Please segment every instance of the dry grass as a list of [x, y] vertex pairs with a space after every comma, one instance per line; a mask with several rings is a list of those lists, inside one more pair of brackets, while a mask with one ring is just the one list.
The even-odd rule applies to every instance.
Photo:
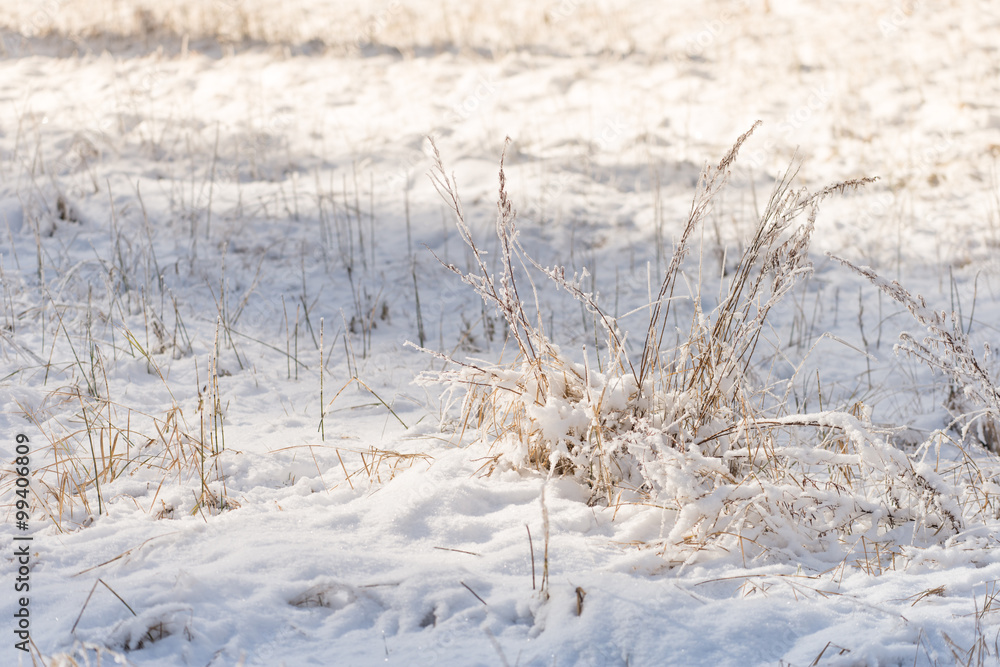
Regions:
[[989, 344], [984, 342], [984, 360], [979, 359], [957, 313], [929, 309], [922, 295], [914, 295], [896, 281], [887, 280], [868, 267], [860, 267], [842, 258], [832, 257], [868, 280], [882, 292], [906, 308], [916, 322], [925, 327], [926, 335], [919, 339], [910, 333], [901, 333], [895, 351], [919, 360], [948, 377], [951, 383], [948, 405], [956, 416], [952, 427], [959, 432], [963, 440], [972, 440], [995, 453], [1000, 453], [1000, 393], [987, 365], [991, 352]]
[[644, 16], [627, 11], [627, 6], [594, 6], [562, 0], [547, 0], [513, 14], [503, 2], [490, 2], [473, 5], [446, 0], [433, 10], [400, 0], [372, 3], [363, 1], [326, 3], [304, 0], [276, 3], [265, 0], [135, 0], [53, 0], [42, 3], [12, 3], [0, 10], [0, 26], [13, 34], [0, 42], [0, 55], [33, 49], [31, 40], [54, 37], [75, 51], [144, 47], [153, 50], [164, 47], [172, 51], [203, 47], [206, 40], [222, 47], [264, 45], [286, 49], [327, 50], [338, 55], [374, 51], [408, 55], [457, 49], [469, 55], [500, 56], [513, 49], [566, 50], [623, 55], [636, 49], [634, 33]]
[[[657, 505], [668, 512], [669, 535], [660, 544], [666, 558], [683, 563], [706, 551], [740, 552], [746, 558], [765, 555], [838, 554], [874, 574], [895, 566], [900, 543], [939, 542], [960, 535], [969, 524], [995, 515], [996, 502], [973, 491], [982, 472], [971, 458], [946, 480], [936, 468], [889, 445], [868, 420], [866, 408], [797, 415], [775, 397], [783, 393], [756, 380], [753, 357], [771, 311], [811, 269], [807, 251], [821, 199], [874, 179], [847, 180], [813, 194], [792, 187], [794, 168], [780, 177], [715, 307], [706, 309], [698, 281], [693, 293], [679, 297], [688, 245], [725, 186], [737, 154], [756, 126], [739, 138], [719, 164], [705, 169], [650, 314], [639, 358], [633, 362], [626, 333], [583, 286], [583, 275], [568, 277], [563, 267], [543, 268], [521, 247], [501, 156], [496, 230], [500, 254], [493, 272], [465, 220], [454, 177], [448, 175], [435, 146], [434, 184], [454, 213], [458, 229], [474, 260], [472, 272], [444, 264], [504, 318], [515, 359], [495, 363], [446, 357], [453, 369], [422, 375], [422, 382], [443, 383], [464, 394], [462, 421], [477, 439], [493, 448], [487, 474], [498, 467], [535, 470], [549, 476], [573, 476], [591, 489], [591, 503], [605, 505], [632, 502]], [[574, 295], [605, 329], [606, 360], [595, 368], [586, 346], [575, 358], [552, 343], [541, 323], [532, 272]], [[668, 313], [682, 297], [692, 309], [690, 324], [674, 345], [668, 347]], [[973, 365], [961, 380], [979, 378]]]
[[171, 484], [189, 485], [192, 480], [196, 481], [195, 502], [192, 512], [214, 513], [239, 506], [228, 495], [218, 460], [223, 450], [215, 448], [210, 433], [206, 434], [205, 425], [218, 417], [209, 403], [203, 400], [198, 409], [196, 428], [191, 428], [181, 407], [176, 404], [161, 415], [148, 414], [107, 398], [87, 396], [76, 387], [55, 391], [50, 398], [79, 408], [67, 418], [52, 419], [24, 408], [25, 413], [49, 443], [35, 455], [48, 461], [34, 471], [32, 486], [40, 512], [60, 530], [71, 530], [78, 526], [86, 526], [107, 510], [108, 498], [103, 488], [120, 479], [136, 475], [158, 479], [159, 483], [144, 510], [162, 517], [166, 516], [157, 501], [162, 488]]

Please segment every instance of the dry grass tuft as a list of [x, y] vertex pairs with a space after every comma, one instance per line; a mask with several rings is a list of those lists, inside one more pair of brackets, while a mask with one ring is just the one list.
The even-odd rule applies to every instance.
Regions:
[[984, 343], [985, 361], [980, 361], [961, 322], [957, 313], [931, 310], [921, 295], [914, 295], [896, 281], [887, 280], [868, 267], [860, 267], [843, 258], [830, 256], [868, 280], [882, 292], [905, 307], [915, 320], [926, 329], [926, 335], [919, 339], [908, 333], [901, 333], [895, 351], [918, 359], [933, 369], [943, 372], [951, 382], [948, 403], [956, 417], [953, 425], [965, 441], [971, 438], [995, 453], [1000, 453], [1000, 391], [985, 364], [991, 353], [989, 345]]
[[[583, 287], [583, 275], [567, 276], [564, 267], [542, 267], [521, 246], [504, 170], [506, 143], [500, 162], [497, 224], [499, 255], [494, 273], [467, 225], [454, 177], [447, 174], [436, 146], [431, 180], [455, 215], [457, 227], [475, 262], [471, 272], [443, 263], [504, 318], [517, 358], [503, 363], [461, 360], [434, 353], [450, 362], [452, 369], [423, 375], [420, 380], [464, 392], [462, 421], [493, 451], [486, 472], [502, 467], [574, 477], [591, 488], [591, 503], [607, 506], [630, 501], [656, 505], [668, 511], [668, 534], [661, 544], [664, 555], [674, 562], [685, 562], [706, 551], [739, 552], [746, 558], [765, 555], [841, 554], [874, 574], [894, 565], [900, 553], [894, 543], [939, 542], [961, 534], [971, 520], [982, 520], [994, 504], [980, 496], [978, 506], [963, 489], [974, 474], [947, 481], [933, 468], [888, 445], [868, 420], [865, 407], [857, 403], [853, 411], [792, 415], [771, 389], [755, 382], [752, 359], [771, 311], [812, 269], [807, 253], [821, 199], [874, 181], [866, 178], [837, 183], [814, 194], [792, 187], [794, 168], [780, 176], [735, 268], [724, 283], [720, 305], [706, 310], [699, 289], [686, 297], [694, 310], [687, 330], [672, 347], [665, 346], [669, 311], [676, 302], [689, 240], [708, 216], [754, 124], [717, 165], [704, 170], [691, 209], [653, 304], [638, 363], [633, 363], [627, 343], [628, 336]], [[577, 361], [551, 342], [540, 319], [532, 273], [547, 278], [581, 302], [604, 328], [610, 361], [598, 370], [591, 365], [586, 347]], [[962, 379], [978, 378], [975, 367], [969, 367]], [[532, 313], [526, 293], [536, 302]]]

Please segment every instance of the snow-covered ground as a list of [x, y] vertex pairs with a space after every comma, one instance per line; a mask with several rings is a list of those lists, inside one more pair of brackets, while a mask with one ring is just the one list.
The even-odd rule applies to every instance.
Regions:
[[[2, 664], [269, 665], [904, 665], [1000, 664], [998, 462], [975, 438], [998, 441], [987, 425], [963, 434], [947, 426], [964, 411], [1000, 416], [947, 376], [892, 350], [901, 332], [928, 335], [905, 308], [827, 253], [872, 269], [951, 314], [988, 368], [982, 345], [1000, 343], [1000, 186], [1000, 7], [990, 2], [728, 2], [424, 1], [54, 0], [0, 6], [0, 445], [4, 518]], [[747, 375], [768, 391], [770, 415], [819, 414], [825, 428], [794, 429], [792, 446], [828, 453], [833, 421], [853, 411], [874, 435], [859, 462], [906, 460], [927, 484], [912, 524], [798, 540], [793, 525], [718, 539], [650, 489], [608, 503], [583, 481], [502, 460], [489, 475], [498, 449], [460, 414], [462, 394], [412, 380], [446, 364], [406, 342], [462, 360], [511, 361], [502, 318], [434, 257], [472, 271], [475, 263], [431, 179], [431, 137], [458, 184], [466, 219], [490, 263], [501, 254], [495, 234], [500, 153], [509, 135], [505, 170], [523, 245], [542, 266], [564, 265], [622, 326], [630, 358], [639, 359], [651, 307], [707, 164], [715, 164], [759, 118], [687, 256], [668, 332], [688, 333], [692, 293], [714, 308], [778, 176], [797, 158], [796, 186], [815, 192], [834, 182], [875, 175], [877, 182], [823, 199], [809, 250], [814, 269], [771, 311]], [[569, 360], [609, 363], [595, 316], [536, 272], [538, 319]], [[30, 654], [16, 649], [18, 549], [30, 543]], [[17, 527], [18, 433], [30, 439], [28, 530]], [[716, 496], [689, 499], [707, 513]]]

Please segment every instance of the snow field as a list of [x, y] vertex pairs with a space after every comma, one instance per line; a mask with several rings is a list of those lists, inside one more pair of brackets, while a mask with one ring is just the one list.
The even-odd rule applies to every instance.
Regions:
[[[733, 665], [988, 664], [996, 659], [995, 458], [984, 450], [994, 410], [915, 359], [891, 354], [901, 331], [928, 336], [901, 304], [825, 254], [831, 252], [925, 296], [928, 309], [954, 311], [975, 355], [996, 338], [997, 156], [1000, 143], [996, 9], [988, 3], [906, 4], [880, 11], [862, 3], [704, 3], [676, 8], [640, 3], [353, 3], [108, 2], [3, 7], [0, 106], [0, 232], [3, 236], [0, 452], [12, 461], [15, 432], [33, 443], [33, 638], [42, 656], [2, 649], [21, 664], [232, 664]], [[868, 489], [888, 488], [912, 469], [903, 526], [877, 528], [869, 514], [893, 506], [888, 495], [853, 515], [849, 485], [783, 496], [777, 483], [678, 500], [639, 486], [596, 503], [593, 482], [506, 461], [484, 476], [502, 450], [462, 417], [461, 395], [411, 380], [444, 364], [405, 345], [408, 340], [461, 360], [516, 369], [509, 325], [426, 251], [468, 273], [476, 264], [430, 180], [429, 134], [457, 183], [469, 227], [495, 272], [498, 158], [507, 135], [506, 182], [524, 249], [544, 267], [564, 265], [629, 334], [625, 348], [638, 361], [649, 311], [688, 215], [703, 165], [716, 163], [757, 118], [762, 120], [692, 240], [666, 330], [665, 350], [686, 339], [698, 292], [710, 318], [778, 175], [799, 154], [796, 189], [874, 175], [879, 182], [822, 201], [808, 254], [814, 268], [769, 314], [748, 377], [775, 419], [817, 423], [788, 429], [774, 450], [820, 483], [841, 465], [876, 472]], [[541, 323], [564, 363], [607, 369], [611, 357], [599, 321], [570, 296], [535, 273]], [[759, 496], [789, 522], [755, 544], [698, 520]], [[793, 522], [813, 496], [823, 521], [858, 521], [855, 538]], [[734, 435], [724, 464], [721, 451], [694, 461], [722, 476], [744, 444]], [[948, 425], [962, 413], [981, 416], [964, 435]], [[13, 477], [5, 467], [1, 488], [7, 505]], [[519, 274], [532, 324], [535, 301]]]

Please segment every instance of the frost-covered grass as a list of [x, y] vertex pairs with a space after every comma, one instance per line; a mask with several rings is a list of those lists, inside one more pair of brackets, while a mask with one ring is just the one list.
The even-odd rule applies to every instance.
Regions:
[[[530, 470], [577, 479], [590, 490], [589, 504], [610, 507], [636, 502], [661, 508], [665, 535], [659, 553], [677, 565], [720, 553], [740, 553], [743, 559], [793, 561], [805, 554], [820, 554], [832, 563], [866, 557], [870, 547], [896, 558], [908, 546], [950, 544], [972, 527], [990, 529], [1000, 508], [985, 485], [1000, 471], [991, 455], [967, 451], [973, 423], [981, 423], [979, 443], [992, 449], [999, 394], [956, 319], [932, 312], [895, 282], [891, 286], [870, 270], [852, 267], [906, 306], [933, 336], [919, 342], [907, 333], [902, 336], [905, 351], [949, 372], [955, 391], [969, 398], [976, 412], [956, 419], [954, 436], [942, 428], [908, 454], [885, 441], [885, 429], [875, 429], [865, 404], [856, 401], [850, 409], [795, 414], [787, 403], [796, 377], [762, 383], [751, 364], [771, 311], [813, 269], [807, 255], [823, 198], [870, 184], [873, 178], [834, 183], [814, 194], [793, 187], [794, 171], [779, 177], [733, 271], [723, 279], [718, 305], [707, 311], [699, 282], [687, 296], [676, 293], [690, 237], [704, 224], [755, 124], [718, 163], [702, 172], [688, 218], [677, 241], [655, 300], [642, 308], [650, 313], [639, 355], [634, 361], [626, 342], [630, 337], [585, 288], [586, 274], [567, 277], [565, 267], [543, 268], [522, 246], [501, 157], [496, 232], [499, 255], [491, 268], [468, 227], [454, 176], [449, 176], [436, 149], [432, 180], [456, 216], [459, 233], [476, 260], [470, 272], [446, 264], [503, 319], [514, 359], [501, 364], [445, 358], [453, 368], [424, 374], [422, 381], [465, 391], [461, 420], [495, 451], [486, 469]], [[548, 338], [540, 311], [527, 295], [539, 293], [531, 272], [568, 292], [601, 324], [606, 341], [592, 362], [584, 345], [582, 364], [561, 350]], [[663, 348], [672, 302], [680, 297], [692, 302], [691, 320], [671, 348]], [[929, 461], [927, 453], [946, 441], [958, 446], [963, 458]]]
[[[868, 4], [702, 3], [694, 7], [599, 3], [461, 3], [67, 2], [0, 7], [0, 229], [0, 453], [11, 462], [16, 432], [32, 439], [33, 656], [3, 648], [3, 664], [376, 664], [922, 664], [987, 664], [997, 660], [998, 396], [989, 345], [997, 338], [996, 248], [1000, 246], [997, 183], [996, 9], [987, 3], [873, 10]], [[13, 511], [13, 467], [2, 469], [2, 505]]]
[[[515, 7], [497, 1], [472, 5], [452, 0], [432, 4], [402, 0], [374, 3], [361, 0], [342, 0], [336, 3], [308, 0], [277, 3], [266, 0], [169, 0], [157, 2], [152, 0], [51, 0], [42, 3], [9, 5], [0, 12], [0, 26], [10, 31], [9, 50], [25, 46], [22, 39], [57, 36], [68, 41], [67, 48], [83, 50], [106, 48], [136, 50], [164, 47], [170, 50], [211, 45], [224, 48], [251, 44], [313, 52], [327, 50], [341, 55], [362, 52], [388, 52], [417, 56], [456, 50], [474, 57], [495, 57], [526, 48], [544, 53], [572, 52], [623, 55], [641, 48], [663, 49], [662, 34], [649, 29], [651, 21], [661, 25], [665, 18], [651, 7], [635, 7], [622, 0], [584, 4], [570, 0], [547, 0]], [[742, 15], [750, 10], [749, 4], [737, 10]]]

